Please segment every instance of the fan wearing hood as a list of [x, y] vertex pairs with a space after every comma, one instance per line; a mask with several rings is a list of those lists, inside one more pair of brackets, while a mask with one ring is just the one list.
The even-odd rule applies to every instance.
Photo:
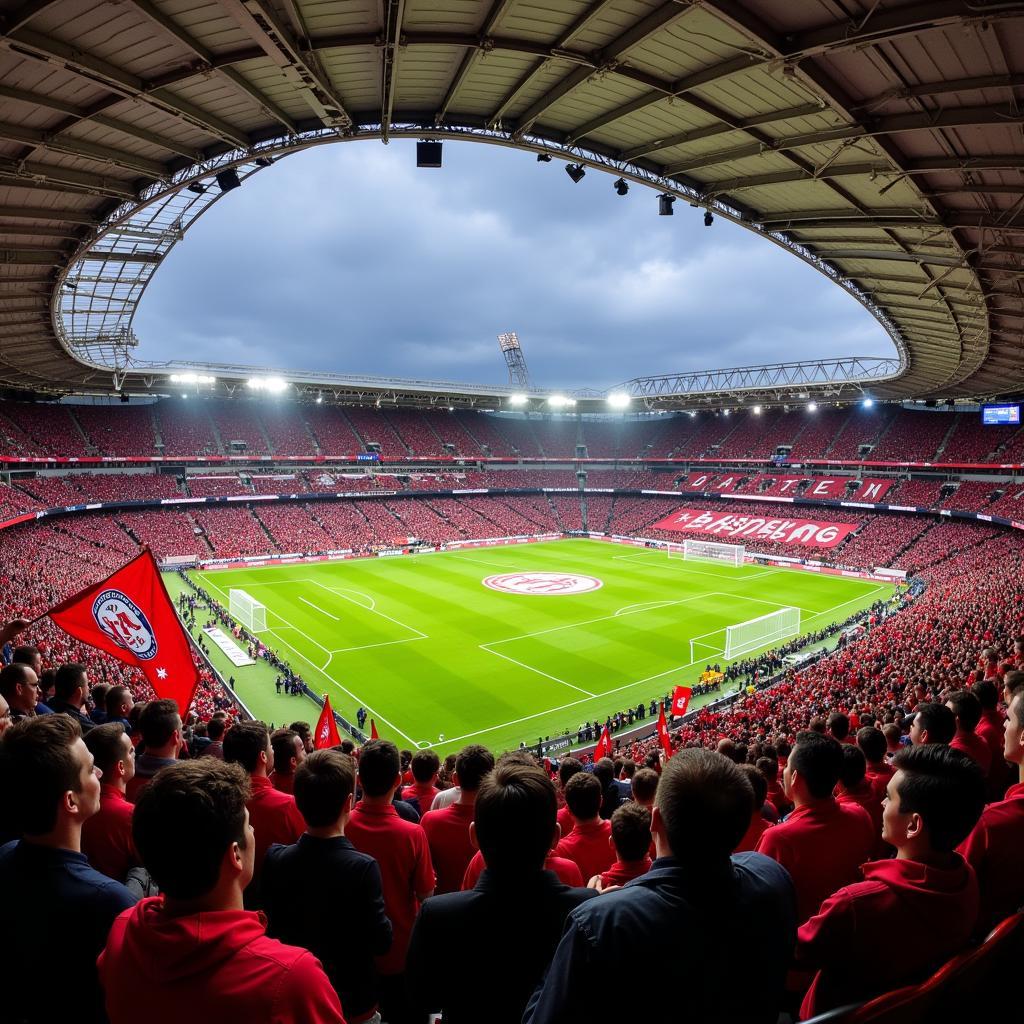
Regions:
[[889, 780], [883, 814], [882, 839], [897, 850], [895, 859], [869, 862], [862, 866], [863, 881], [842, 888], [824, 901], [819, 911], [798, 929], [796, 963], [818, 971], [800, 1007], [801, 1020], [842, 1005], [863, 1001], [892, 988], [919, 981], [966, 946], [979, 914], [979, 893], [974, 871], [955, 850], [977, 822], [984, 805], [985, 778], [975, 761], [942, 743], [907, 747], [894, 757], [895, 775]]

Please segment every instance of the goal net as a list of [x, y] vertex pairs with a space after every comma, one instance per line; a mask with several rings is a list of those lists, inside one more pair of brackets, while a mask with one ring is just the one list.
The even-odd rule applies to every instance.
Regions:
[[784, 607], [766, 615], [729, 626], [724, 630], [691, 639], [690, 644], [691, 663], [712, 656], [722, 656], [727, 662], [769, 646], [779, 641], [800, 634], [800, 609], [795, 607]]
[[744, 546], [687, 539], [682, 543], [671, 543], [667, 545], [668, 557], [685, 560], [718, 561], [742, 567], [745, 553]]
[[230, 589], [229, 594], [229, 612], [237, 621], [252, 632], [258, 632], [267, 630], [266, 617], [266, 608], [241, 589]]

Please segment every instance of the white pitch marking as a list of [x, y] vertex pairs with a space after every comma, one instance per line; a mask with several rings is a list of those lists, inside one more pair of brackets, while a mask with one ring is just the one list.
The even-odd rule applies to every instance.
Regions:
[[306, 604], [310, 607], [335, 621], [341, 621], [340, 617], [334, 615], [310, 601], [300, 596], [299, 600]]
[[478, 645], [480, 649], [504, 659], [520, 667], [545, 677], [546, 678], [569, 687], [587, 695], [592, 698], [597, 696], [590, 691], [522, 662], [496, 651], [492, 650], [486, 645]]
[[375, 607], [370, 609], [351, 598], [345, 596], [339, 592], [316, 581], [312, 581], [318, 586], [335, 594], [343, 599], [358, 606], [371, 611], [375, 614], [411, 632], [416, 633], [418, 637], [424, 639], [429, 638], [427, 634], [382, 612], [378, 611]]

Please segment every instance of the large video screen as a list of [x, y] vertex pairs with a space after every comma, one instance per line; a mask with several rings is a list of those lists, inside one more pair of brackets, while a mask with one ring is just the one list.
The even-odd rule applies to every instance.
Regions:
[[1020, 404], [1006, 404], [1004, 405], [987, 405], [982, 407], [982, 421], [984, 425], [1020, 425]]

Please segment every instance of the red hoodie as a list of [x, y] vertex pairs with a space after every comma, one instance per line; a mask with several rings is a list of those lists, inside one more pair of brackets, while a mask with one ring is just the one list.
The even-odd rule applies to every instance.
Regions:
[[340, 1003], [318, 960], [306, 950], [284, 944], [265, 935], [265, 918], [249, 911], [217, 911], [171, 918], [164, 913], [162, 897], [146, 898], [116, 918], [104, 949], [97, 962], [111, 1024], [134, 1024], [142, 1017], [150, 1024], [177, 1024], [197, 1017], [223, 1024], [344, 1024]]
[[952, 868], [943, 869], [908, 860], [873, 861], [862, 866], [864, 880], [839, 890], [822, 904], [820, 912], [799, 928], [795, 963], [818, 970], [801, 1006], [801, 1020], [842, 1005], [863, 1001], [878, 994], [921, 979], [965, 947], [977, 918], [979, 901], [977, 881], [973, 869], [958, 855]]

